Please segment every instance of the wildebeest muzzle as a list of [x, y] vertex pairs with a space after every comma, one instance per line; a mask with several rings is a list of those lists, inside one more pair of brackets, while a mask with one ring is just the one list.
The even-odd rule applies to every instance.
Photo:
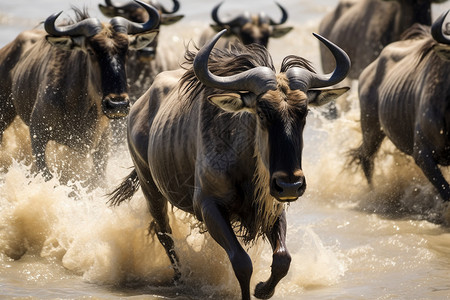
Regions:
[[130, 103], [128, 95], [109, 95], [102, 100], [102, 110], [105, 115], [109, 118], [112, 119], [116, 119], [125, 117], [128, 115], [130, 108]]
[[297, 200], [298, 197], [302, 196], [306, 189], [306, 182], [305, 178], [303, 174], [291, 177], [287, 176], [281, 172], [276, 172], [272, 175], [270, 187], [270, 191], [271, 195], [281, 202], [291, 202]]
[[137, 51], [137, 57], [140, 62], [145, 62], [143, 63], [149, 62], [155, 59], [156, 53], [156, 47], [151, 46], [147, 46], [149, 47], [146, 47]]

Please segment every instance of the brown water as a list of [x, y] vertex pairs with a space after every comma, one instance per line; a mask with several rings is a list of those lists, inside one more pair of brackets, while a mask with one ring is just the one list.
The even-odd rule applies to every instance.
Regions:
[[[183, 283], [177, 286], [169, 284], [172, 274], [169, 261], [158, 241], [146, 236], [150, 218], [141, 191], [131, 201], [113, 209], [106, 204], [105, 193], [115, 187], [128, 172], [132, 164], [124, 143], [109, 158], [105, 186], [88, 192], [80, 182], [88, 173], [89, 163], [83, 164], [84, 158], [55, 144], [50, 145], [48, 156], [54, 166], [55, 174], [77, 175], [81, 178], [68, 183], [77, 190], [77, 200], [69, 196], [73, 188], [61, 185], [57, 179], [47, 182], [31, 173], [29, 137], [25, 126], [19, 122], [7, 132], [0, 150], [0, 163], [3, 169], [0, 174], [0, 298], [81, 299], [222, 299], [239, 298], [238, 285], [224, 251], [206, 234], [202, 234], [193, 226], [189, 216], [176, 210], [171, 216], [176, 246], [182, 265]], [[304, 169], [308, 182], [308, 189], [304, 196], [289, 207], [287, 244], [293, 258], [289, 274], [280, 283], [273, 299], [450, 299], [450, 228], [436, 223], [450, 223], [450, 212], [437, 198], [437, 194], [411, 160], [398, 152], [389, 142], [385, 142], [376, 159], [375, 189], [370, 191], [361, 172], [347, 166], [345, 152], [360, 143], [358, 103], [355, 82], [348, 96], [349, 110], [336, 121], [325, 120], [319, 110], [311, 110], [305, 134]], [[285, 38], [272, 41], [269, 47], [277, 66], [285, 55], [299, 54], [309, 59], [319, 68], [318, 44], [310, 33], [316, 30], [320, 18], [337, 3], [331, 0], [316, 1], [281, 1], [291, 12], [290, 24], [297, 28]], [[54, 12], [69, 9], [68, 1], [40, 1], [20, 0], [13, 3], [0, 2], [0, 47], [13, 39], [17, 33]], [[198, 35], [207, 25], [210, 4], [206, 1], [182, 1], [184, 12], [188, 17], [183, 22], [161, 30], [161, 41], [171, 45], [171, 51], [182, 51], [184, 42]], [[259, 243], [248, 250], [254, 264], [252, 287], [269, 276], [271, 257], [270, 246]], [[277, 10], [270, 1], [260, 1], [257, 9]], [[72, 2], [78, 5], [87, 4], [97, 16], [96, 1]], [[450, 5], [433, 6], [434, 17]], [[69, 157], [73, 163], [60, 166], [63, 157]], [[240, 3], [231, 0], [226, 3], [231, 8]], [[450, 179], [449, 169], [444, 169], [445, 176]]]

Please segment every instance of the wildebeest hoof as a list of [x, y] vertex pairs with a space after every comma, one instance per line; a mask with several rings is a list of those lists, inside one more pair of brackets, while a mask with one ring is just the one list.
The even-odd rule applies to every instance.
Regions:
[[273, 288], [268, 287], [268, 285], [264, 282], [259, 282], [256, 286], [254, 295], [256, 298], [263, 299], [268, 299], [272, 297], [275, 291]]

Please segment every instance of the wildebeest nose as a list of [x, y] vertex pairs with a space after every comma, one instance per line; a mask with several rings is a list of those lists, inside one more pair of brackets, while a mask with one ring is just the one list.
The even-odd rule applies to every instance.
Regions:
[[303, 194], [306, 186], [304, 177], [299, 177], [294, 181], [288, 181], [286, 178], [278, 177], [273, 179], [272, 186], [273, 184], [272, 188], [276, 193], [275, 197], [282, 201], [291, 201], [295, 200]]
[[118, 104], [125, 104], [129, 103], [129, 99], [128, 95], [110, 95], [107, 99], [112, 102]]
[[125, 117], [128, 113], [129, 112], [130, 104], [129, 98], [127, 94], [122, 94], [124, 95], [110, 95], [104, 98], [102, 102], [102, 109], [105, 114], [107, 117], [112, 119]]
[[138, 51], [137, 52], [139, 61], [147, 62], [150, 61], [154, 59], [156, 55], [156, 48], [151, 46], [147, 47], [146, 47]]

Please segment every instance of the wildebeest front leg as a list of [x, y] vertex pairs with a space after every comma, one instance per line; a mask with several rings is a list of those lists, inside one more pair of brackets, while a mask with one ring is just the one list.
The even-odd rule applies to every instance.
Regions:
[[433, 185], [438, 191], [440, 195], [444, 201], [450, 201], [450, 187], [448, 183], [442, 174], [436, 162], [433, 157], [432, 152], [426, 145], [421, 145], [416, 147], [413, 155], [416, 163], [421, 169], [427, 178]]
[[273, 251], [273, 260], [271, 268], [271, 273], [270, 277], [267, 281], [258, 283], [255, 289], [255, 297], [262, 299], [267, 299], [273, 296], [277, 284], [288, 272], [291, 261], [291, 257], [286, 247], [285, 241], [286, 239], [286, 215], [284, 210], [270, 231], [266, 236], [271, 244]]
[[251, 259], [240, 244], [232, 228], [228, 217], [224, 209], [223, 209], [217, 204], [221, 202], [213, 198], [206, 198], [201, 201], [200, 207], [202, 218], [210, 234], [214, 239], [226, 252], [229, 258], [236, 276], [240, 284], [242, 299], [245, 300], [250, 300], [250, 280], [253, 270]]

